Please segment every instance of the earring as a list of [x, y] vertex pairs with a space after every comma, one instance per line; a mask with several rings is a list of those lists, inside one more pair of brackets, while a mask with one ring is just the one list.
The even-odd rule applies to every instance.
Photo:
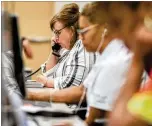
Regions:
[[105, 37], [105, 35], [106, 35], [108, 31], [107, 28], [105, 28], [103, 33]]
[[106, 36], [104, 35], [106, 35], [108, 30], [106, 29], [108, 28], [105, 28], [102, 34], [102, 38]]

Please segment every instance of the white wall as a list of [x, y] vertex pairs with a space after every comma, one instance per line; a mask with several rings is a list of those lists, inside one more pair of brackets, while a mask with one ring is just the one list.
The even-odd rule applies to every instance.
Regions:
[[75, 2], [70, 1], [72, 2], [67, 1], [69, 2], [55, 2], [55, 13], [59, 12], [61, 8], [62, 8], [64, 4], [74, 3], [78, 4], [78, 5], [80, 9], [80, 13], [83, 7], [86, 3], [90, 3], [88, 2], [83, 2], [79, 1]]

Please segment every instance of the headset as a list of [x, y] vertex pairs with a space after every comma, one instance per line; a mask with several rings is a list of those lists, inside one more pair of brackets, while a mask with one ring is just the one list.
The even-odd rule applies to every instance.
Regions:
[[107, 28], [105, 28], [101, 36], [101, 40], [97, 49], [96, 52], [100, 52], [99, 51], [101, 48], [104, 42], [104, 38], [107, 33], [108, 29], [107, 31]]
[[[87, 88], [85, 87], [81, 97], [79, 101], [78, 106], [75, 108], [74, 113], [76, 114], [80, 108], [84, 99], [84, 98], [86, 94]], [[108, 31], [107, 28], [105, 28], [101, 36], [101, 40], [96, 51], [96, 52], [100, 52], [99, 51], [101, 48], [104, 42], [105, 35], [106, 35]]]

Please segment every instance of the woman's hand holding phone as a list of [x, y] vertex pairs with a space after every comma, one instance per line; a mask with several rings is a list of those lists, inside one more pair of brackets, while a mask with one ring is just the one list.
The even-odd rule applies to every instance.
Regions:
[[51, 39], [52, 53], [52, 54], [58, 57], [60, 57], [59, 50], [60, 52], [61, 46], [55, 41], [57, 41], [54, 37]]

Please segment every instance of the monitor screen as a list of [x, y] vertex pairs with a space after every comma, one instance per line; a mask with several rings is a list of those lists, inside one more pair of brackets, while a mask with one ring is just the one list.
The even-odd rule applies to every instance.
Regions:
[[19, 88], [21, 92], [23, 97], [25, 97], [26, 93], [25, 92], [24, 77], [24, 68], [22, 56], [22, 43], [20, 41], [19, 32], [18, 17], [15, 15], [10, 15], [11, 28], [12, 32], [11, 30], [12, 44], [12, 46], [14, 54], [14, 63], [15, 73], [15, 77], [19, 86]]

